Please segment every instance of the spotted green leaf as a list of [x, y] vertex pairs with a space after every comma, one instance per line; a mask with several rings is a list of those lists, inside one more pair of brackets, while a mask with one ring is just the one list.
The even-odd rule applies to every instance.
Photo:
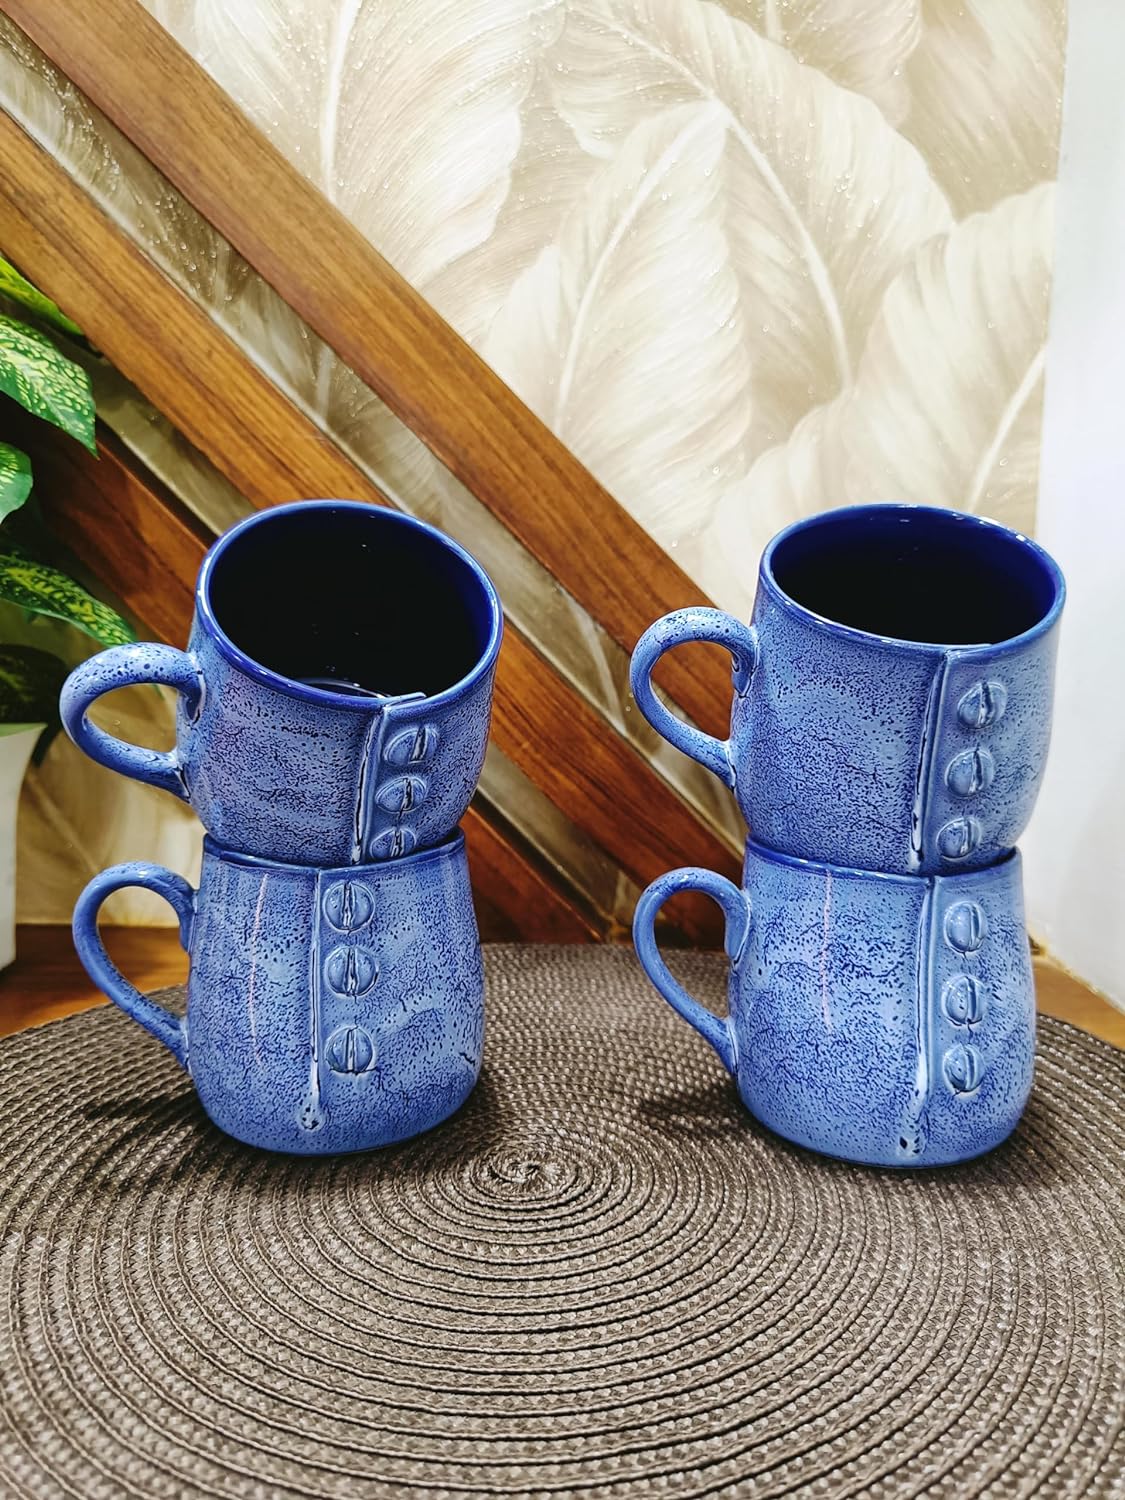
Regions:
[[30, 646], [3, 644], [0, 648], [0, 724], [35, 723], [50, 723], [57, 717], [59, 693], [67, 672], [66, 664], [50, 653]]
[[65, 333], [81, 336], [81, 331], [76, 324], [63, 313], [54, 302], [30, 283], [4, 258], [0, 256], [0, 295], [25, 308], [34, 315]]
[[36, 614], [47, 615], [64, 620], [106, 646], [125, 643], [137, 639], [131, 627], [114, 611], [58, 570], [23, 555], [0, 554], [0, 598]]
[[19, 508], [27, 498], [32, 484], [31, 464], [27, 453], [0, 441], [0, 520]]
[[62, 354], [45, 334], [12, 318], [0, 315], [0, 389], [30, 412], [56, 425], [96, 453], [94, 438], [95, 408], [88, 375], [80, 366]]

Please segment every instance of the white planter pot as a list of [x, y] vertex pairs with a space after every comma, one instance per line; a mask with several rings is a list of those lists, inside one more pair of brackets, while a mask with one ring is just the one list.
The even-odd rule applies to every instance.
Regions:
[[23, 778], [33, 750], [44, 725], [0, 726], [0, 970], [11, 963], [15, 956], [16, 829], [18, 805]]

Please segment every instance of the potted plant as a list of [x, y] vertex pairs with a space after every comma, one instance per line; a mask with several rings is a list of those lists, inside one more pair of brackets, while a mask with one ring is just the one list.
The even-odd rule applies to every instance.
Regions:
[[[30, 504], [33, 479], [29, 455], [4, 439], [3, 413], [8, 404], [0, 400], [0, 969], [10, 963], [15, 953], [15, 874], [17, 806], [23, 777], [33, 752], [42, 755], [57, 724], [57, 696], [69, 665], [43, 626], [58, 620], [103, 647], [135, 639], [132, 629], [118, 614], [49, 562], [49, 545]], [[77, 326], [6, 261], [0, 258], [0, 392], [40, 419], [49, 422], [96, 454], [94, 433], [95, 407], [87, 371], [64, 351], [83, 337]]]

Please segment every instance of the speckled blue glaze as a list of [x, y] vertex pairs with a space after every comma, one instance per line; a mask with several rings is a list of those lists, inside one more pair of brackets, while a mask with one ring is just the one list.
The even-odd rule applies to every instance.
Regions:
[[[732, 786], [755, 841], [788, 854], [853, 867], [899, 873], [938, 874], [987, 866], [1014, 848], [1030, 817], [1042, 777], [1049, 742], [1055, 656], [1065, 586], [1056, 564], [1033, 542], [979, 518], [921, 507], [880, 505], [830, 511], [783, 531], [763, 553], [751, 626], [713, 609], [692, 608], [667, 615], [644, 633], [632, 657], [632, 689], [638, 704], [655, 729]], [[932, 645], [854, 629], [813, 612], [789, 597], [776, 578], [777, 559], [797, 544], [814, 546], [821, 536], [828, 556], [836, 542], [828, 526], [861, 538], [866, 527], [910, 527], [910, 547], [924, 550], [931, 529], [977, 564], [987, 587], [1003, 588], [1013, 562], [1018, 562], [1043, 601], [1037, 622], [1016, 636], [984, 645]], [[659, 657], [674, 645], [697, 640], [719, 642], [735, 657], [730, 740], [720, 741], [675, 718], [653, 693], [649, 677]], [[964, 586], [955, 575], [948, 579], [949, 638], [956, 640]]]
[[[459, 832], [440, 847], [385, 864], [312, 870], [229, 853], [206, 840], [200, 890], [162, 867], [137, 862], [108, 869], [91, 881], [76, 904], [73, 926], [76, 948], [88, 973], [108, 997], [167, 1046], [190, 1074], [204, 1108], [217, 1126], [245, 1143], [277, 1151], [318, 1155], [379, 1147], [417, 1134], [440, 1123], [463, 1103], [478, 1079], [483, 1047], [483, 972], [463, 839]], [[191, 957], [185, 1021], [139, 992], [110, 961], [97, 930], [98, 909], [110, 892], [136, 884], [163, 895], [178, 913], [182, 943]]]
[[[142, 643], [111, 648], [79, 665], [63, 687], [60, 712], [69, 736], [92, 758], [116, 771], [157, 785], [189, 802], [220, 845], [267, 858], [328, 866], [395, 858], [439, 842], [458, 825], [476, 788], [487, 744], [495, 667], [501, 641], [503, 616], [494, 588], [479, 564], [441, 532], [399, 512], [352, 502], [308, 501], [256, 514], [219, 538], [203, 562], [197, 584], [195, 613], [187, 653], [166, 645]], [[373, 699], [312, 687], [272, 671], [242, 651], [227, 633], [212, 596], [213, 575], [234, 541], [245, 547], [277, 523], [298, 512], [318, 526], [358, 512], [373, 534], [372, 595], [379, 589], [378, 553], [381, 537], [414, 537], [447, 571], [432, 583], [436, 591], [460, 586], [484, 643], [469, 673], [446, 690], [427, 696]], [[86, 711], [102, 693], [138, 682], [163, 683], [179, 691], [176, 748], [160, 753], [126, 744], [92, 724]], [[423, 614], [429, 606], [424, 595], [416, 603]], [[299, 597], [288, 606], [300, 613]]]
[[[815, 1151], [877, 1166], [933, 1166], [975, 1157], [1005, 1140], [1019, 1120], [1032, 1083], [1035, 1009], [1033, 977], [1024, 920], [1019, 854], [1014, 852], [988, 870], [940, 877], [900, 877], [831, 867], [780, 856], [749, 843], [741, 888], [707, 870], [683, 869], [658, 878], [641, 896], [634, 922], [634, 940], [643, 968], [665, 999], [711, 1043], [735, 1078], [743, 1101], [754, 1116], [778, 1134]], [[687, 889], [711, 894], [725, 912], [729, 969], [729, 1018], [719, 1018], [690, 998], [670, 973], [657, 948], [653, 923], [667, 898]]]

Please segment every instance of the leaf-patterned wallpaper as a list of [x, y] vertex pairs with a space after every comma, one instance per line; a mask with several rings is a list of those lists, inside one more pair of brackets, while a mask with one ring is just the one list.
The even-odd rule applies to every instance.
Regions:
[[[837, 504], [904, 497], [978, 511], [1031, 530], [1034, 518], [1065, 31], [1065, 0], [427, 0], [148, 0], [151, 8], [301, 170], [335, 201], [721, 604], [748, 609], [760, 547], [777, 528], [799, 515]], [[379, 408], [354, 410], [353, 425], [382, 420]]]
[[[799, 514], [860, 499], [913, 498], [978, 510], [1030, 529], [1034, 521], [1065, 29], [1065, 0], [237, 0], [144, 0], [241, 106], [473, 344], [722, 605], [747, 612], [762, 543]], [[481, 549], [520, 625], [616, 731], [634, 739], [719, 830], [728, 811], [719, 784], [661, 745], [628, 709], [625, 657], [225, 245], [0, 17], [5, 97], [27, 127], [323, 428], [413, 508]], [[195, 874], [199, 830], [178, 803], [103, 772], [59, 740], [26, 785], [20, 825], [21, 915], [32, 920], [66, 920], [78, 887], [95, 867], [143, 853]], [[615, 872], [589, 871], [589, 851], [492, 756], [496, 796], [527, 814], [520, 828], [586, 888]], [[101, 391], [98, 410], [151, 463], [154, 416]], [[181, 497], [195, 503], [192, 468], [173, 445], [157, 467]], [[137, 739], [168, 733], [152, 694], [129, 706]], [[115, 920], [168, 920], [167, 908], [122, 896]]]

